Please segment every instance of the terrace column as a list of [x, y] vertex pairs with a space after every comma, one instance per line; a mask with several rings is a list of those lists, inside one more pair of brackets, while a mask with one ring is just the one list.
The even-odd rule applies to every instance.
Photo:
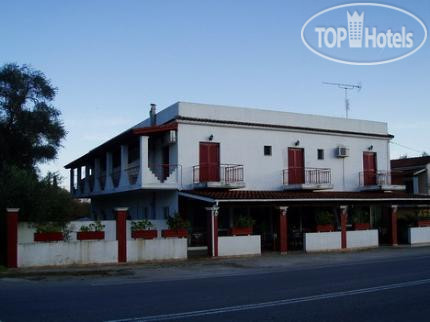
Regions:
[[82, 194], [84, 192], [81, 189], [82, 172], [82, 168], [80, 165], [77, 169], [77, 190], [78, 194]]
[[121, 168], [120, 181], [119, 186], [128, 186], [129, 184], [127, 169], [128, 169], [128, 146], [126, 145], [121, 145], [121, 161], [120, 170]]
[[284, 207], [279, 207], [279, 212], [280, 210], [279, 217], [279, 249], [280, 253], [286, 253], [288, 249], [288, 220], [287, 215], [288, 207], [286, 206], [282, 206]]
[[128, 208], [124, 207], [125, 208], [116, 208], [114, 209], [116, 214], [116, 238], [118, 242], [118, 262], [126, 262], [127, 260], [127, 243], [126, 230], [127, 226], [126, 224], [127, 214]]
[[100, 160], [99, 158], [95, 158], [94, 163], [94, 171], [93, 176], [94, 174], [94, 180], [93, 191], [98, 192], [102, 191], [101, 190], [100, 181]]
[[18, 253], [17, 255], [18, 241], [18, 218], [19, 208], [7, 208], [7, 216], [6, 220], [7, 232], [7, 268], [17, 268], [17, 261]]
[[141, 183], [142, 187], [145, 180], [145, 176], [147, 172], [147, 169], [149, 169], [148, 158], [148, 141], [149, 137], [147, 136], [140, 136], [140, 168], [139, 170]]
[[390, 223], [391, 243], [393, 246], [397, 246], [398, 245], [397, 228], [397, 214], [398, 206], [396, 205], [392, 205], [391, 208]]
[[106, 171], [105, 176], [106, 174], [105, 182], [105, 186], [104, 191], [114, 190], [112, 177], [113, 165], [112, 154], [111, 152], [107, 152], [106, 155]]
[[344, 205], [342, 205], [341, 207], [340, 205], [341, 214], [340, 212], [341, 231], [341, 247], [342, 249], [346, 249], [347, 247], [347, 233], [346, 229], [348, 213], [348, 206]]
[[219, 207], [214, 205], [214, 206], [205, 208], [208, 212], [208, 229], [207, 233], [208, 251], [208, 255], [212, 257], [217, 257], [218, 255], [218, 215]]

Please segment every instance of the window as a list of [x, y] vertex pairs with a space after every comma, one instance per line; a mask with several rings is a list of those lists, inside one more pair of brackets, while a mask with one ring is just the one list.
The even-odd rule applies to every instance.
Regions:
[[318, 149], [317, 152], [317, 156], [318, 160], [324, 160], [324, 150], [322, 149]]
[[272, 154], [272, 146], [264, 146], [264, 155], [267, 156], [271, 156]]

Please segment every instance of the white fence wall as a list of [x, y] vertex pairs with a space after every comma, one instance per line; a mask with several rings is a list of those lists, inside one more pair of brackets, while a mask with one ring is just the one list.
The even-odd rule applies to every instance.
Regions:
[[114, 263], [118, 262], [118, 241], [82, 241], [64, 242], [33, 243], [26, 243], [18, 244], [18, 267], [54, 266], [63, 265], [99, 263]]
[[408, 240], [409, 244], [413, 245], [416, 244], [425, 244], [430, 243], [430, 227], [410, 227], [408, 231]]
[[304, 233], [304, 248], [306, 252], [336, 250], [341, 249], [341, 232], [323, 232], [319, 233]]
[[375, 230], [363, 230], [351, 231], [347, 231], [347, 248], [363, 248], [378, 247], [379, 245], [378, 230], [374, 229]]
[[261, 240], [260, 235], [253, 235], [249, 236], [226, 236], [218, 237], [218, 256], [229, 256], [248, 255], [261, 254]]
[[130, 240], [127, 241], [127, 262], [138, 262], [152, 260], [182, 259], [187, 259], [187, 238], [156, 238], [158, 239], [146, 240], [142, 239]]

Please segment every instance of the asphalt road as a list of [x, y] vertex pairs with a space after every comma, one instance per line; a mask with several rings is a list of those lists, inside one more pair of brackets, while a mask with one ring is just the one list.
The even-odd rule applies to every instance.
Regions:
[[[430, 249], [414, 253], [399, 252], [398, 256], [378, 259], [372, 258], [358, 261], [337, 263], [316, 267], [310, 264], [313, 258], [309, 256], [309, 265], [303, 264], [293, 268], [268, 268], [262, 271], [244, 270], [233, 275], [226, 271], [215, 277], [199, 276], [196, 272], [196, 278], [157, 280], [144, 280], [140, 278], [118, 277], [99, 278], [95, 277], [43, 279], [0, 279], [0, 321], [157, 321], [161, 320], [188, 321], [373, 321], [430, 321]], [[287, 255], [282, 260], [289, 260]]]

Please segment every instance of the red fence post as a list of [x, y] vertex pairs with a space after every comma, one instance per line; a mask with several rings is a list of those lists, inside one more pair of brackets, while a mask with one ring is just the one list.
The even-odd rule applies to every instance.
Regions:
[[127, 245], [126, 228], [126, 224], [127, 214], [128, 208], [115, 208], [116, 216], [116, 238], [118, 242], [118, 262], [126, 262], [127, 260]]
[[18, 241], [18, 218], [19, 208], [7, 208], [7, 247], [7, 268], [17, 268], [17, 261], [18, 253], [17, 255]]
[[391, 208], [391, 214], [390, 219], [391, 225], [390, 223], [391, 237], [391, 244], [394, 246], [398, 245], [397, 228], [397, 214], [398, 206], [396, 205], [392, 205]]
[[341, 226], [341, 248], [343, 249], [347, 248], [347, 233], [346, 229], [348, 212], [347, 213], [348, 207], [346, 206], [340, 206], [341, 212], [340, 216]]
[[279, 207], [280, 212], [279, 215], [279, 249], [280, 253], [286, 253], [288, 250], [288, 222], [287, 213], [288, 207]]
[[217, 257], [218, 255], [218, 213], [219, 207], [217, 206], [211, 206], [213, 207], [208, 207], [205, 209], [209, 212], [208, 215], [208, 229], [207, 233], [208, 251], [208, 255], [213, 257]]

